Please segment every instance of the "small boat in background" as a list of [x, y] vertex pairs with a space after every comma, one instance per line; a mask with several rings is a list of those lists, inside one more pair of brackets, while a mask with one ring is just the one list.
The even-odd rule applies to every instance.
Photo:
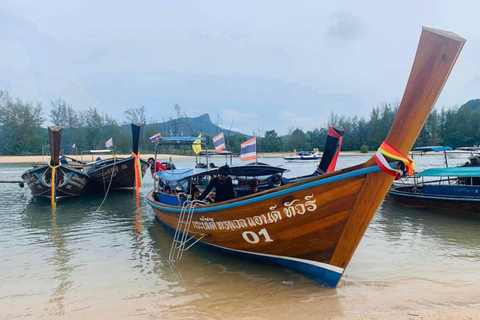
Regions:
[[467, 162], [460, 166], [465, 167], [480, 167], [480, 154], [476, 154], [471, 157], [469, 157]]
[[295, 153], [295, 154], [282, 158], [285, 160], [289, 162], [303, 162], [320, 161], [322, 156], [322, 155], [317, 149], [310, 151], [301, 151]]
[[133, 141], [132, 156], [127, 158], [119, 158], [115, 156], [105, 159], [101, 159], [91, 163], [86, 163], [84, 166], [84, 171], [91, 176], [91, 188], [94, 190], [106, 192], [111, 191], [133, 191], [137, 186], [135, 170], [136, 162], [139, 162], [138, 167], [139, 167], [142, 179], [149, 166], [148, 162], [140, 158], [138, 151], [139, 147], [140, 129], [141, 125], [139, 124], [131, 123]]
[[464, 158], [466, 159], [472, 157], [476, 155], [480, 155], [480, 147], [459, 147], [454, 150], [446, 151], [446, 153], [448, 157], [453, 159], [460, 158]]
[[[226, 164], [231, 166], [233, 161], [233, 155], [231, 151], [224, 150], [220, 151], [210, 150], [201, 150], [196, 156], [196, 168], [214, 168], [221, 165]], [[212, 157], [222, 158], [225, 160], [219, 160], [222, 164], [219, 165], [212, 162]]]
[[90, 178], [86, 173], [61, 163], [59, 153], [63, 130], [61, 127], [48, 127], [51, 154], [51, 158], [48, 164], [38, 165], [22, 174], [22, 178], [30, 189], [33, 196], [38, 197], [50, 198], [53, 206], [57, 199], [80, 196], [84, 193], [84, 189]]
[[468, 162], [461, 166], [449, 167], [448, 160], [448, 153], [452, 150], [450, 147], [436, 146], [430, 147], [418, 147], [411, 150], [413, 155], [419, 153], [423, 155], [429, 152], [444, 152], [445, 168], [430, 168], [409, 177], [403, 178], [394, 182], [388, 192], [388, 195], [395, 201], [409, 207], [442, 209], [453, 210], [457, 215], [460, 211], [480, 213], [480, 167], [478, 161], [478, 157], [470, 157]]
[[480, 167], [446, 167], [444, 168], [434, 168], [428, 169], [416, 174], [409, 184], [402, 185], [396, 184], [389, 189], [388, 194], [397, 202], [409, 207], [445, 209], [452, 210], [454, 214], [459, 214], [460, 211], [475, 213], [480, 213]]

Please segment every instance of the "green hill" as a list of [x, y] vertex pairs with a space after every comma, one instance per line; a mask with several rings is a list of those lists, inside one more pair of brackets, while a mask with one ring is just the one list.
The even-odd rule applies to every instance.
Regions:
[[[181, 135], [186, 136], [195, 136], [201, 132], [204, 136], [206, 135], [212, 137], [223, 131], [225, 136], [232, 136], [243, 133], [235, 131], [231, 131], [227, 129], [223, 129], [212, 122], [208, 113], [200, 116], [192, 118], [188, 117], [174, 119], [159, 123], [151, 124], [147, 124], [146, 127], [147, 132], [161, 132], [165, 136], [171, 136], [169, 135], [177, 136]], [[123, 125], [124, 129], [128, 131], [130, 130], [130, 125]], [[245, 135], [248, 137], [251, 135]]]
[[468, 109], [471, 111], [477, 110], [480, 106], [480, 99], [473, 99], [475, 100], [471, 100], [466, 103], [459, 108], [459, 111], [464, 111], [462, 110]]

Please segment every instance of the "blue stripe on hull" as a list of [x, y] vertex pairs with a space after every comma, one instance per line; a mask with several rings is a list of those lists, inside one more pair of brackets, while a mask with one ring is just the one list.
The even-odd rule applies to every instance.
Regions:
[[[259, 196], [246, 200], [237, 201], [232, 203], [216, 205], [212, 207], [210, 206], [200, 207], [195, 209], [195, 213], [205, 213], [227, 209], [240, 206], [252, 205], [254, 206], [257, 202], [281, 196], [293, 193], [298, 191], [307, 189], [341, 180], [361, 175], [369, 174], [370, 173], [380, 171], [379, 166], [373, 166], [371, 167], [365, 168], [335, 176], [302, 184], [298, 186], [287, 188], [286, 189]], [[172, 208], [157, 205], [147, 197], [146, 198], [147, 203], [151, 206], [165, 211], [176, 212], [180, 213], [182, 207]], [[394, 167], [395, 163], [390, 166]]]
[[413, 194], [406, 193], [402, 192], [397, 192], [393, 190], [389, 190], [388, 192], [389, 194], [407, 198], [417, 198], [421, 199], [438, 200], [458, 201], [479, 202], [480, 202], [480, 198], [464, 197], [453, 197], [438, 195]]
[[[234, 250], [214, 245], [200, 241], [199, 243], [215, 249], [222, 252], [249, 259], [269, 263], [276, 264], [298, 272], [324, 285], [335, 288], [337, 285], [342, 275], [342, 272], [333, 271], [319, 265], [311, 264], [313, 261], [298, 259], [294, 259], [287, 257], [259, 254], [243, 251]], [[325, 266], [335, 267], [325, 264]]]

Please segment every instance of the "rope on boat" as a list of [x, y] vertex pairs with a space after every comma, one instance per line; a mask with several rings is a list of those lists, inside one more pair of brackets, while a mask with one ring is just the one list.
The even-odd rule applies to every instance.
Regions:
[[[105, 190], [105, 183], [104, 186], [105, 195], [100, 205], [94, 212], [98, 212], [103, 205], [108, 195], [111, 185], [113, 179], [114, 171], [115, 173], [116, 161], [116, 157], [114, 154], [113, 161], [114, 159], [114, 164], [112, 168], [112, 173], [111, 175], [109, 184], [107, 190]], [[103, 167], [102, 170], [103, 172]]]

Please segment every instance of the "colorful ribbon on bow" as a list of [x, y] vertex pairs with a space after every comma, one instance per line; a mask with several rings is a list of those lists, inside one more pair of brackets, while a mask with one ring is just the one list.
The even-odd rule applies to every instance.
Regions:
[[334, 138], [337, 138], [338, 140], [338, 147], [334, 156], [326, 171], [326, 173], [332, 172], [335, 171], [336, 166], [337, 162], [340, 152], [342, 144], [343, 138], [343, 136], [342, 136], [336, 132], [333, 125], [331, 125], [328, 130], [328, 135]]
[[320, 164], [318, 164], [316, 170], [315, 175], [323, 175], [323, 174], [335, 171], [336, 166], [337, 162], [340, 152], [343, 139], [343, 136], [342, 136], [336, 132], [333, 125], [329, 126], [327, 135], [338, 139], [338, 146], [334, 156], [325, 172], [322, 171], [319, 167]]
[[134, 165], [135, 179], [136, 192], [136, 196], [137, 200], [140, 196], [139, 195], [139, 190], [142, 185], [142, 177], [141, 170], [140, 157], [140, 153], [139, 151], [137, 155], [133, 152], [132, 151], [132, 155], [135, 159]]
[[396, 180], [400, 179], [403, 175], [403, 171], [399, 169], [393, 168], [389, 165], [388, 161], [385, 159], [384, 155], [392, 159], [400, 161], [404, 163], [406, 172], [408, 175], [412, 175], [414, 172], [414, 161], [412, 158], [403, 155], [387, 143], [384, 141], [374, 156], [374, 158], [378, 166], [386, 173], [395, 177]]

